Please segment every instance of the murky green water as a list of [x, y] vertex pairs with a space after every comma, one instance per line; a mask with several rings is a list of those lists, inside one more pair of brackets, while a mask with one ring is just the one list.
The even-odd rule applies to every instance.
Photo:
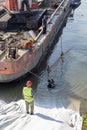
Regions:
[[[53, 89], [51, 95], [58, 98], [54, 98], [54, 100], [58, 100], [58, 99], [62, 98], [63, 101], [64, 97], [67, 101], [69, 106], [70, 105], [73, 104], [73, 106], [78, 107], [80, 104], [80, 108], [81, 112], [87, 112], [87, 65], [87, 28], [86, 30], [87, 22], [87, 2], [86, 0], [82, 0], [81, 3], [81, 4], [78, 8], [74, 10], [74, 14], [73, 17], [69, 17], [66, 25], [63, 29], [61, 37], [60, 36], [57, 42], [54, 46], [50, 48], [49, 53], [42, 63], [39, 68], [34, 72], [41, 77], [39, 78], [38, 78], [32, 75], [25, 78], [24, 78], [18, 82], [16, 82], [8, 84], [0, 84], [0, 99], [5, 101], [8, 102], [14, 101], [23, 98], [22, 94], [22, 90], [23, 86], [25, 86], [27, 80], [30, 79], [32, 80], [34, 90], [38, 91], [36, 94], [36, 99], [41, 100], [43, 101], [41, 97], [44, 97], [45, 95], [49, 97], [49, 91], [47, 88], [47, 81], [49, 78], [53, 78], [55, 80], [56, 86], [54, 90]], [[59, 59], [59, 52], [61, 52], [61, 43], [62, 45], [62, 50], [64, 54], [63, 56], [63, 60]], [[49, 65], [51, 70], [48, 77], [47, 69], [47, 65]]]

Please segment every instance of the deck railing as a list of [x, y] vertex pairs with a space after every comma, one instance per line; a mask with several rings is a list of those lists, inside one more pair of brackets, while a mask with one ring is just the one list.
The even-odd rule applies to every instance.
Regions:
[[[66, 0], [63, 0], [54, 12], [48, 20], [47, 23], [48, 25], [50, 23], [54, 16], [62, 6]], [[43, 32], [43, 27], [35, 39], [35, 41], [37, 41], [39, 37], [40, 37]]]
[[66, 0], [63, 0], [54, 12], [50, 18], [47, 22], [47, 24], [49, 24], [51, 20], [52, 20], [54, 16], [61, 7], [65, 1]]

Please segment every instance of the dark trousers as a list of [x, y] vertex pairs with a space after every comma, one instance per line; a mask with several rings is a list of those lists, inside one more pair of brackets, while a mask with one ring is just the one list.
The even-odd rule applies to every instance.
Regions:
[[43, 26], [43, 34], [46, 34], [46, 26]]
[[24, 11], [24, 6], [25, 4], [28, 11], [29, 9], [29, 7], [28, 0], [23, 0], [22, 5], [22, 6], [21, 10]]

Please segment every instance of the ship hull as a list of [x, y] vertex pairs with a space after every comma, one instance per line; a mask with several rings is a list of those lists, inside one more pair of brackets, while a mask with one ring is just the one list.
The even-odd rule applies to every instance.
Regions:
[[[45, 54], [48, 47], [49, 45], [50, 47], [55, 37], [58, 33], [64, 21], [71, 9], [70, 8], [70, 0], [66, 0], [63, 6], [60, 11], [60, 13], [58, 12], [52, 17], [51, 22], [48, 22], [47, 25], [47, 33], [40, 36], [35, 44], [39, 44], [36, 49], [35, 49], [33, 53], [29, 54], [29, 51], [25, 51], [27, 52], [18, 60], [6, 62], [0, 62], [0, 66], [5, 66], [7, 65], [9, 69], [6, 72], [7, 67], [4, 67], [4, 69], [0, 68], [0, 82], [3, 83], [11, 82], [19, 79], [25, 75], [29, 72], [36, 67], [40, 60], [44, 55]], [[10, 65], [10, 69], [9, 67]]]

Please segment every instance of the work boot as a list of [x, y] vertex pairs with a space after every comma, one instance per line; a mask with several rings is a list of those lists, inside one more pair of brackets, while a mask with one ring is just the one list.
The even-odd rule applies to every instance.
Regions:
[[29, 114], [29, 112], [26, 113]]
[[35, 113], [31, 112], [30, 115], [33, 115]]

